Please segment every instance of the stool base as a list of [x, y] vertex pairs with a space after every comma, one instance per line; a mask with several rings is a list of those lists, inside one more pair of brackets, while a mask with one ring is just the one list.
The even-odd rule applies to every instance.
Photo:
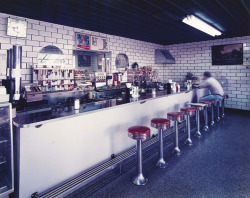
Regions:
[[133, 178], [133, 180], [132, 180], [135, 185], [145, 185], [147, 183], [148, 179], [143, 176], [143, 174], [139, 174], [139, 175]]
[[201, 138], [201, 134], [200, 131], [195, 131], [197, 132], [193, 135], [196, 137]]
[[156, 163], [155, 161], [155, 166], [159, 168], [165, 168], [169, 165], [168, 164], [164, 159], [159, 159]]
[[192, 146], [193, 144], [191, 139], [189, 138], [187, 138], [183, 143], [187, 145]]
[[210, 125], [212, 126], [215, 126], [215, 122], [213, 121], [212, 120]]
[[210, 131], [210, 130], [208, 126], [204, 126], [203, 130], [206, 131]]
[[216, 120], [218, 122], [221, 120], [220, 117], [217, 117]]
[[184, 153], [180, 151], [179, 147], [175, 147], [172, 152], [173, 154], [177, 156], [180, 156]]
[[223, 119], [225, 116], [224, 112], [221, 116]]

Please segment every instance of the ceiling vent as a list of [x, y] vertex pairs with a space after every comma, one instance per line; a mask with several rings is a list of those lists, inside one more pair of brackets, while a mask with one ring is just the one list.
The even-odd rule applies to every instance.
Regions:
[[175, 63], [175, 59], [174, 58], [170, 53], [168, 50], [164, 50], [156, 49], [155, 52], [155, 63], [158, 64], [173, 64]]

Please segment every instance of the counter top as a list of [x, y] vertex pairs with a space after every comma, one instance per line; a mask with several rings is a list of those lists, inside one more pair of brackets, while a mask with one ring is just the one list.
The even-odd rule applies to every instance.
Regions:
[[143, 95], [138, 98], [132, 98], [129, 100], [131, 101], [126, 103], [124, 100], [120, 101], [116, 99], [112, 99], [95, 102], [85, 104], [81, 104], [79, 110], [75, 110], [73, 106], [66, 107], [62, 108], [52, 109], [54, 110], [33, 113], [29, 114], [21, 115], [17, 115], [17, 117], [13, 119], [13, 123], [15, 126], [20, 128], [33, 127], [39, 128], [42, 125], [47, 123], [70, 118], [78, 116], [85, 114], [91, 113], [109, 108], [119, 107], [121, 105], [128, 105], [132, 103], [139, 103], [143, 104], [149, 100], [154, 100], [158, 98], [166, 97], [170, 97], [173, 95], [184, 93], [186, 92], [186, 90], [178, 93], [172, 94], [168, 94], [165, 90], [163, 91], [157, 91], [155, 96], [152, 96], [152, 94]]

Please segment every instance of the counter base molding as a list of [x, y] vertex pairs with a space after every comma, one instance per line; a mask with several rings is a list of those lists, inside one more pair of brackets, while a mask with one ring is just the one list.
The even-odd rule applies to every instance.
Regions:
[[[55, 194], [59, 195], [59, 197], [63, 197], [67, 195], [68, 195], [81, 187], [103, 175], [116, 167], [122, 166], [122, 162], [130, 158], [135, 155], [136, 155], [136, 146], [134, 146], [129, 149], [115, 156], [115, 157], [105, 161], [69, 179], [55, 186], [44, 192], [36, 192], [31, 195], [35, 198], [44, 198], [48, 196], [52, 196]], [[157, 144], [158, 140], [157, 135], [155, 135], [155, 136], [149, 139], [148, 139], [142, 143], [142, 147], [146, 150], [155, 144]], [[174, 132], [174, 131], [173, 127], [164, 131], [163, 136], [164, 139], [168, 137], [172, 139], [171, 136]], [[179, 126], [179, 130], [185, 128], [185, 124], [180, 122]], [[172, 142], [171, 141], [167, 141], [169, 146]], [[149, 152], [153, 152], [150, 149]], [[152, 155], [147, 155], [150, 156]]]
[[[33, 123], [32, 127], [23, 128], [19, 128], [17, 123], [15, 123], [15, 150], [17, 154], [15, 173], [16, 173], [16, 197], [25, 198], [29, 197], [35, 192], [44, 192], [53, 187], [83, 172], [90, 171], [92, 167], [105, 166], [99, 162], [110, 163], [107, 159], [113, 154], [117, 155], [131, 148], [134, 149], [134, 141], [127, 137], [127, 128], [132, 125], [143, 125], [149, 127], [154, 135], [158, 133], [150, 125], [150, 120], [155, 117], [166, 117], [167, 113], [173, 111], [178, 111], [188, 103], [195, 102], [201, 97], [207, 93], [202, 89], [189, 92], [157, 98], [145, 100], [145, 102], [135, 102], [109, 108], [81, 114], [75, 117], [69, 117], [66, 119], [47, 122], [38, 128], [34, 127], [40, 123]], [[151, 144], [153, 138], [142, 143]], [[119, 163], [117, 156], [114, 160], [115, 164]], [[90, 175], [88, 182], [92, 177]]]

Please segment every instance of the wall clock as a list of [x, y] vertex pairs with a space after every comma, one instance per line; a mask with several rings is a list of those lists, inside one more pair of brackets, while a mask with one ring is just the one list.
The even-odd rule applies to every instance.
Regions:
[[7, 31], [7, 35], [9, 36], [22, 37], [26, 37], [27, 29], [27, 21], [17, 19], [9, 18], [8, 17]]

